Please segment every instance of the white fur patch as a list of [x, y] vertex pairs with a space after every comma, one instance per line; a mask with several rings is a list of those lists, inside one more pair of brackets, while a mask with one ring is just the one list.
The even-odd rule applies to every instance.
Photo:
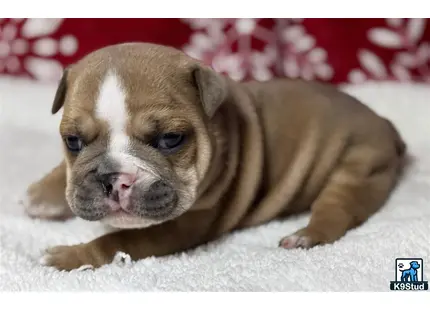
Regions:
[[131, 266], [132, 262], [132, 260], [130, 255], [123, 252], [117, 252], [112, 261], [114, 263], [119, 266], [123, 266], [127, 267]]
[[96, 103], [96, 117], [107, 122], [109, 127], [109, 134], [110, 140], [108, 145], [109, 150], [112, 154], [123, 153], [127, 151], [129, 143], [129, 138], [125, 130], [128, 119], [128, 115], [126, 107], [126, 95], [119, 79], [114, 72], [108, 72], [99, 90], [99, 96]]
[[110, 157], [117, 161], [121, 166], [121, 172], [134, 174], [138, 168], [139, 168], [155, 175], [157, 174], [146, 163], [129, 154], [130, 137], [126, 134], [126, 127], [129, 120], [129, 114], [126, 107], [126, 94], [117, 75], [113, 71], [109, 71], [100, 87], [99, 96], [96, 103], [96, 117], [107, 122], [109, 129], [108, 153]]

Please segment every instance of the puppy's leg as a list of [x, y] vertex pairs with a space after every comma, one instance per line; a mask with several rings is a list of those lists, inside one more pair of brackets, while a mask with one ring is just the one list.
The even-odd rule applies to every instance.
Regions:
[[293, 234], [282, 239], [278, 245], [285, 248], [310, 248], [316, 245], [332, 243], [344, 236], [348, 230], [357, 226], [364, 222], [382, 206], [392, 190], [397, 177], [399, 160], [396, 156], [388, 157], [383, 154], [376, 154], [370, 155], [371, 150], [350, 152], [332, 173], [325, 186], [311, 207], [311, 218], [309, 224], [304, 228], [299, 230]]
[[66, 181], [66, 165], [64, 161], [56, 167], [42, 178], [28, 187], [25, 198], [21, 202], [24, 206], [27, 214], [31, 217], [56, 220], [62, 220], [73, 216], [73, 215], [66, 201], [65, 195]]
[[206, 235], [216, 214], [213, 209], [203, 211], [192, 211], [181, 216], [174, 220], [143, 229], [129, 229], [117, 231], [100, 237], [88, 243], [69, 246], [59, 246], [48, 249], [40, 261], [43, 265], [55, 267], [59, 270], [72, 270], [84, 266], [90, 265], [95, 268], [111, 263], [117, 252], [122, 252], [130, 255], [133, 260], [141, 259], [153, 256], [161, 256], [168, 255], [187, 250], [206, 242]]

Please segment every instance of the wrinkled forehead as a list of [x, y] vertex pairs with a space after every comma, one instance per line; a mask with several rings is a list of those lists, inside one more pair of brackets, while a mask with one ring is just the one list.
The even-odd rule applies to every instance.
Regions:
[[198, 112], [193, 102], [196, 98], [196, 93], [185, 79], [180, 77], [180, 71], [176, 77], [171, 74], [165, 75], [162, 70], [141, 70], [127, 66], [117, 67], [105, 67], [100, 66], [87, 70], [72, 73], [67, 101], [64, 110], [63, 127], [73, 126], [77, 125], [82, 126], [92, 122], [99, 127], [106, 127], [111, 133], [120, 131], [127, 132], [137, 127], [142, 131], [153, 131], [155, 126], [170, 127], [165, 130], [187, 126], [186, 121], [190, 119], [190, 115], [196, 115]]

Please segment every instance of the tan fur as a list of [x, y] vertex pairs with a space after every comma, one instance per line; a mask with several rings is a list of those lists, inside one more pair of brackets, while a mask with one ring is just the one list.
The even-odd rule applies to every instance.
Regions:
[[[64, 107], [63, 130], [74, 123], [86, 127], [85, 132], [90, 137], [103, 133], [103, 125], [92, 119], [93, 103], [100, 75], [107, 70], [106, 59], [119, 70], [123, 72], [124, 82], [131, 96], [128, 107], [138, 121], [131, 123], [129, 131], [143, 135], [151, 130], [151, 115], [164, 120], [164, 126], [191, 126], [196, 133], [190, 145], [183, 151], [169, 159], [178, 175], [196, 188], [194, 204], [187, 212], [172, 220], [144, 229], [124, 229], [101, 237], [85, 244], [48, 249], [47, 264], [61, 269], [70, 270], [88, 264], [97, 267], [111, 262], [116, 251], [128, 252], [133, 259], [172, 254], [206, 243], [234, 230], [259, 225], [294, 213], [311, 210], [311, 220], [306, 227], [281, 240], [280, 245], [286, 248], [299, 247], [309, 248], [318, 244], [332, 243], [342, 237], [348, 230], [361, 224], [381, 208], [394, 189], [399, 177], [406, 147], [394, 126], [351, 97], [328, 85], [297, 80], [281, 79], [263, 83], [257, 82], [237, 83], [221, 76], [175, 50], [154, 45], [134, 44], [110, 47], [86, 58], [71, 68], [68, 74]], [[32, 203], [56, 201], [63, 199], [66, 179], [65, 164], [63, 164], [30, 188]], [[205, 68], [196, 75], [199, 93], [191, 82], [195, 68]], [[66, 155], [67, 164], [73, 165], [73, 160]]]

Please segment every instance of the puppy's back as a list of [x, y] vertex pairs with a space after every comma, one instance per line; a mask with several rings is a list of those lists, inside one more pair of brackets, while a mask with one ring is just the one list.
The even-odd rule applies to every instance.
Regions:
[[300, 128], [304, 127], [309, 121], [316, 120], [324, 127], [329, 130], [343, 130], [354, 138], [357, 143], [365, 139], [367, 144], [371, 141], [384, 144], [388, 138], [394, 139], [398, 155], [404, 155], [406, 151], [406, 145], [395, 126], [390, 121], [379, 115], [364, 103], [339, 89], [335, 86], [315, 81], [306, 81], [298, 79], [290, 79], [286, 78], [265, 82], [258, 82], [254, 81], [242, 83], [254, 99], [254, 103], [262, 118], [262, 121], [272, 127], [276, 122], [289, 123], [293, 126], [283, 126], [283, 128], [290, 128], [300, 135]]

